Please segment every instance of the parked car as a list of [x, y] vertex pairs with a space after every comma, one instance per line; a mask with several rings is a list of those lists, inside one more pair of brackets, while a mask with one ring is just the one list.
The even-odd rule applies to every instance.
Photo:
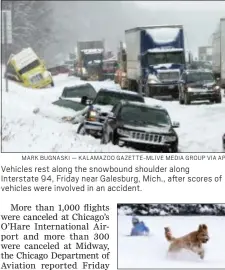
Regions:
[[81, 98], [84, 96], [85, 96], [92, 100], [96, 97], [97, 93], [97, 92], [94, 87], [90, 84], [89, 83], [85, 83], [85, 84], [78, 85], [70, 87], [66, 87], [64, 88], [62, 93], [61, 98]]
[[180, 104], [187, 104], [185, 105], [191, 104], [192, 101], [194, 101], [209, 100], [210, 102], [221, 103], [222, 101], [222, 97], [221, 90], [220, 86], [218, 82], [214, 77], [212, 72], [210, 71], [198, 70], [187, 70], [185, 71], [184, 71], [181, 77], [179, 85], [179, 100]]
[[225, 152], [225, 132], [222, 138], [223, 149]]
[[115, 105], [121, 100], [126, 100], [143, 103], [145, 102], [143, 97], [139, 94], [134, 92], [122, 90], [117, 90], [101, 89], [97, 94], [97, 95], [92, 104], [90, 105], [84, 121], [80, 125], [77, 131], [77, 133], [84, 135], [87, 134], [91, 135], [99, 139], [102, 135], [102, 128], [103, 124], [106, 119], [108, 114]]
[[172, 123], [168, 112], [160, 106], [151, 106], [141, 103], [126, 101], [121, 101], [116, 105], [114, 106], [111, 112], [108, 116], [103, 126], [103, 129], [101, 141], [104, 144], [111, 142], [115, 145], [126, 146], [132, 146], [132, 147], [147, 151], [164, 152], [178, 152], [178, 136], [174, 129], [179, 127], [179, 123]]
[[51, 104], [55, 105], [76, 111], [76, 112], [73, 117], [69, 117], [65, 116], [62, 118], [64, 121], [68, 121], [74, 123], [78, 123], [83, 120], [86, 113], [88, 109], [88, 104], [96, 98], [97, 92], [91, 84], [87, 83], [85, 84], [69, 87], [65, 87], [62, 92], [62, 94], [58, 99]]

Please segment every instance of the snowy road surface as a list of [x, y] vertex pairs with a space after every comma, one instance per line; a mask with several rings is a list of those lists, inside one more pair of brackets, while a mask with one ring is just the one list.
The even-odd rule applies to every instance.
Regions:
[[[127, 237], [131, 230], [131, 216], [122, 216], [118, 215], [118, 268], [135, 268], [139, 269], [144, 268], [210, 268], [224, 268], [225, 264], [225, 258], [224, 254], [225, 248], [225, 234], [224, 230], [225, 226], [225, 217], [207, 216], [186, 217], [182, 216], [165, 217], [139, 217], [139, 220], [143, 220], [149, 228], [152, 236], [146, 237]], [[164, 234], [164, 227], [170, 226], [173, 234], [178, 237], [194, 231], [198, 228], [199, 223], [204, 223], [208, 225], [210, 240], [205, 246], [205, 259], [201, 260], [197, 255], [187, 251], [182, 251], [175, 257], [167, 256], [167, 252], [169, 244], [165, 239]]]
[[[55, 82], [55, 87], [46, 89], [36, 90], [27, 89], [13, 82], [9, 82], [9, 92], [5, 93], [5, 82], [3, 78], [2, 110], [3, 114], [3, 131], [2, 135], [3, 141], [3, 151], [6, 152], [102, 152], [135, 152], [130, 148], [123, 148], [111, 145], [100, 145], [100, 141], [88, 136], [84, 137], [76, 134], [78, 125], [72, 125], [68, 123], [62, 123], [61, 117], [66, 116], [74, 116], [74, 111], [58, 107], [51, 104], [54, 100], [55, 102], [61, 94], [64, 87], [84, 83], [78, 79], [64, 75], [59, 75], [54, 78]], [[150, 98], [146, 98], [146, 103], [151, 104], [161, 104], [168, 110], [173, 121], [180, 121], [180, 127], [177, 131], [179, 136], [180, 142], [179, 148], [181, 152], [222, 152], [222, 136], [225, 131], [225, 97], [222, 104], [200, 104], [187, 106], [181, 105], [176, 101], [168, 102], [158, 101]], [[98, 90], [105, 87], [110, 88], [120, 88], [109, 80], [104, 82], [90, 82]], [[36, 108], [40, 108], [40, 114], [33, 113]]]

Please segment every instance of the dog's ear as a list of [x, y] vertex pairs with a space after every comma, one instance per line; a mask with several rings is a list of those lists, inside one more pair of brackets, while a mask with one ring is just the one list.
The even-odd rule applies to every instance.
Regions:
[[203, 229], [202, 225], [199, 225], [198, 231], [201, 231]]
[[203, 230], [207, 230], [208, 229], [206, 224], [202, 224], [202, 228]]

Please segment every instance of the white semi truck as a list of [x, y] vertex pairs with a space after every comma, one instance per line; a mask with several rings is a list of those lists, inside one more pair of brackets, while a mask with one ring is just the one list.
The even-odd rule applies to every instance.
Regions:
[[220, 79], [221, 85], [223, 87], [225, 87], [225, 18], [221, 18], [220, 21], [219, 26], [217, 30], [213, 35], [212, 48], [212, 67], [215, 77]]

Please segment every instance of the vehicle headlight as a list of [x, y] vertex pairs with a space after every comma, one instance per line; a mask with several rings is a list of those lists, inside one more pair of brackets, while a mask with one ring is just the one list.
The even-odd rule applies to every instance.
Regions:
[[218, 91], [219, 89], [220, 91], [220, 85], [219, 87], [218, 85], [214, 87], [214, 90]]
[[97, 112], [95, 111], [90, 111], [89, 116], [92, 117], [96, 117], [97, 116]]
[[44, 79], [47, 79], [50, 75], [51, 74], [47, 71], [44, 71], [42, 75]]
[[84, 68], [82, 68], [82, 72], [83, 74], [87, 74], [87, 70]]
[[119, 128], [118, 127], [117, 132], [119, 135], [120, 135], [129, 137], [130, 135], [130, 131]]
[[174, 142], [176, 140], [176, 136], [164, 136], [164, 141], [170, 142]]
[[96, 121], [96, 119], [98, 115], [97, 111], [92, 111], [94, 110], [90, 111], [89, 111], [87, 120], [90, 121]]

